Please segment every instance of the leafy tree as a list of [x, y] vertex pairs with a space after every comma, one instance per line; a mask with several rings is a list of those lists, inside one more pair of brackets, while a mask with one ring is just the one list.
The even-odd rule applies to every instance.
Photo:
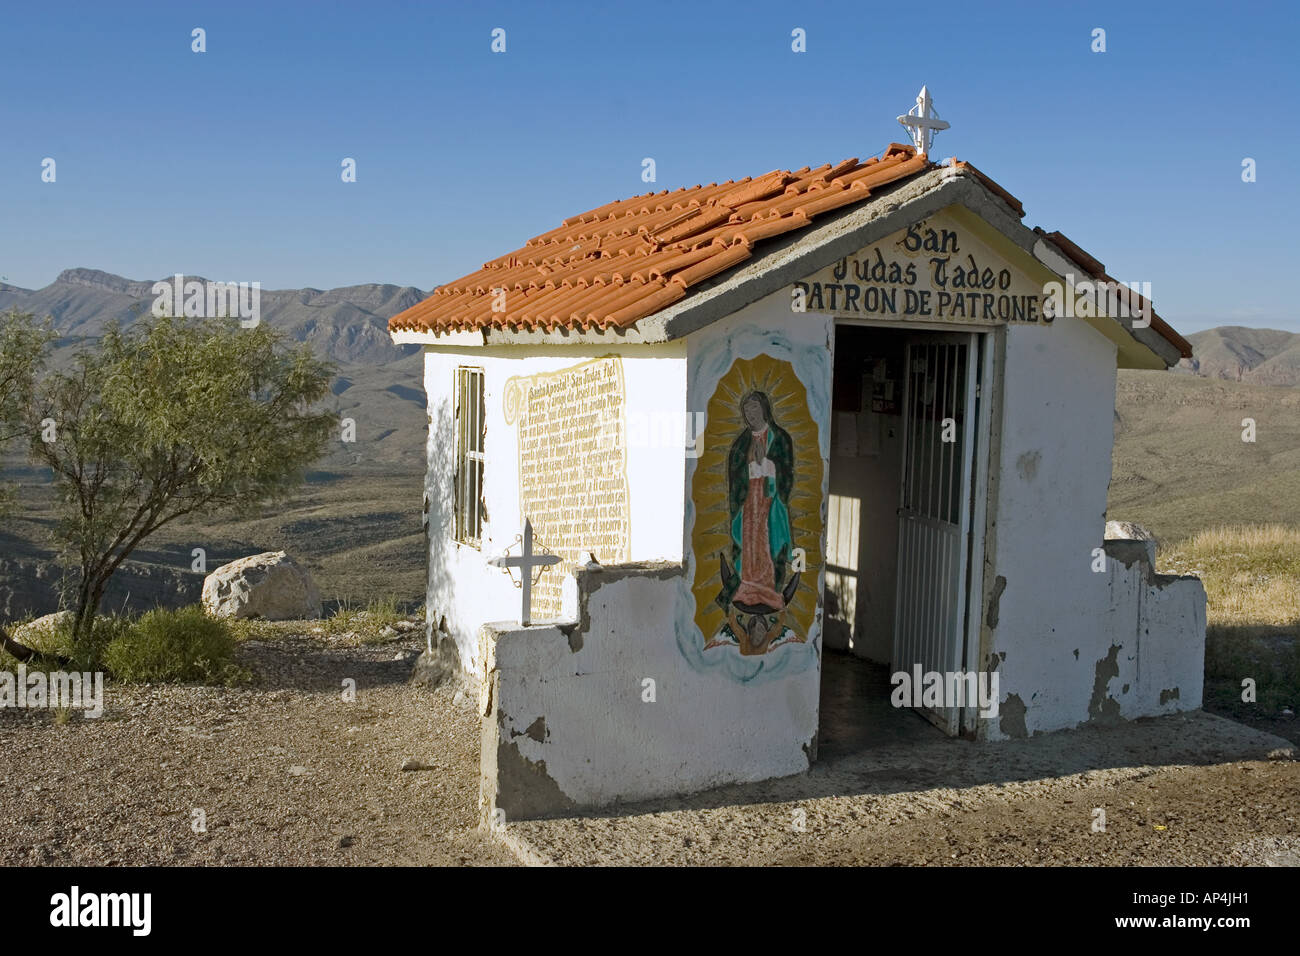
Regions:
[[[39, 326], [32, 315], [11, 311], [0, 316], [0, 456], [15, 439], [26, 437], [28, 424], [26, 414], [30, 404], [36, 380], [44, 363], [47, 347], [53, 336], [48, 323]], [[0, 646], [22, 661], [32, 656], [30, 650], [12, 641], [4, 629], [0, 627]], [[10, 492], [0, 486], [0, 516], [10, 505]]]
[[264, 324], [246, 330], [235, 320], [145, 316], [125, 331], [113, 326], [98, 343], [77, 353], [66, 370], [47, 375], [39, 385], [28, 411], [28, 428], [52, 418], [55, 435], [32, 433], [31, 456], [52, 469], [56, 486], [64, 561], [79, 567], [73, 641], [87, 639], [110, 577], [141, 542], [167, 524], [186, 515], [207, 516], [232, 508], [249, 509], [283, 497], [301, 482], [307, 466], [322, 455], [338, 416], [313, 408], [327, 393], [334, 368], [314, 355], [308, 345], [289, 348], [282, 334]]
[[[25, 414], [30, 405], [36, 379], [43, 367], [47, 347], [53, 336], [48, 324], [38, 325], [33, 316], [12, 310], [0, 317], [0, 455], [4, 452], [13, 440], [27, 436], [28, 422]], [[0, 511], [8, 504], [4, 489], [0, 489]]]

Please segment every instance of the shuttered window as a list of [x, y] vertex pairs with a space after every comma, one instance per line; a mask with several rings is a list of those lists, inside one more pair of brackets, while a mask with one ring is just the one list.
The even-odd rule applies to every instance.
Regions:
[[456, 373], [456, 415], [457, 427], [455, 483], [455, 532], [456, 540], [476, 547], [480, 546], [483, 513], [484, 445], [484, 373], [482, 368], [459, 367]]

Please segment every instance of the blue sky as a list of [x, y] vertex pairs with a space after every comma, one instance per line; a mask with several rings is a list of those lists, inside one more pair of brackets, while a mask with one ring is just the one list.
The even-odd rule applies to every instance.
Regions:
[[[1157, 309], [1182, 332], [1228, 323], [1300, 330], [1294, 295], [1300, 184], [1294, 168], [1299, 70], [1293, 44], [1300, 22], [1296, 4], [1092, 3], [676, 3], [248, 3], [6, 4], [0, 14], [0, 275], [14, 285], [40, 288], [65, 268], [89, 266], [143, 280], [181, 272], [275, 288], [389, 282], [426, 288], [460, 276], [578, 212], [650, 189], [641, 179], [643, 157], [656, 159], [657, 190], [875, 154], [907, 134], [896, 122], [925, 82], [951, 129], [938, 135], [932, 155], [970, 160], [1024, 202], [1027, 224], [1062, 230], [1125, 281], [1149, 281]], [[343, 158], [357, 160], [357, 182], [340, 181]], [[791, 52], [791, 30], [806, 30], [807, 53]], [[506, 53], [491, 52], [491, 30], [506, 29]], [[206, 53], [190, 51], [194, 27], [206, 29]], [[57, 182], [40, 181], [45, 156], [56, 160]], [[1106, 53], [1091, 52], [1092, 30], [1106, 30]], [[1241, 163], [1256, 160], [1257, 182], [1242, 183]]]

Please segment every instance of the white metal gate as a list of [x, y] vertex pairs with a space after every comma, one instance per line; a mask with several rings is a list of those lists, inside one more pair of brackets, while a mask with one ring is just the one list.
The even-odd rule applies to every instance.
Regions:
[[[979, 363], [978, 334], [948, 333], [912, 336], [906, 347], [903, 423], [904, 446], [899, 515], [899, 537], [893, 671], [898, 671], [947, 674], [963, 670], [971, 507], [972, 465], [976, 434]], [[939, 707], [920, 707], [922, 687], [912, 683], [913, 702], [927, 718], [951, 735], [957, 735], [961, 710], [946, 699]]]

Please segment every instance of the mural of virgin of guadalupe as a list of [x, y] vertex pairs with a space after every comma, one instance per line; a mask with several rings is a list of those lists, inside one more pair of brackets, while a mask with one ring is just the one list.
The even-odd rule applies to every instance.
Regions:
[[799, 585], [799, 573], [787, 574], [793, 549], [788, 505], [795, 478], [793, 445], [790, 435], [773, 420], [769, 396], [754, 389], [741, 398], [740, 409], [746, 425], [731, 444], [727, 460], [731, 545], [729, 555], [719, 551], [723, 587], [716, 600], [728, 617], [713, 645], [735, 643], [743, 654], [763, 654], [782, 642], [801, 639], [785, 624], [786, 608]]

